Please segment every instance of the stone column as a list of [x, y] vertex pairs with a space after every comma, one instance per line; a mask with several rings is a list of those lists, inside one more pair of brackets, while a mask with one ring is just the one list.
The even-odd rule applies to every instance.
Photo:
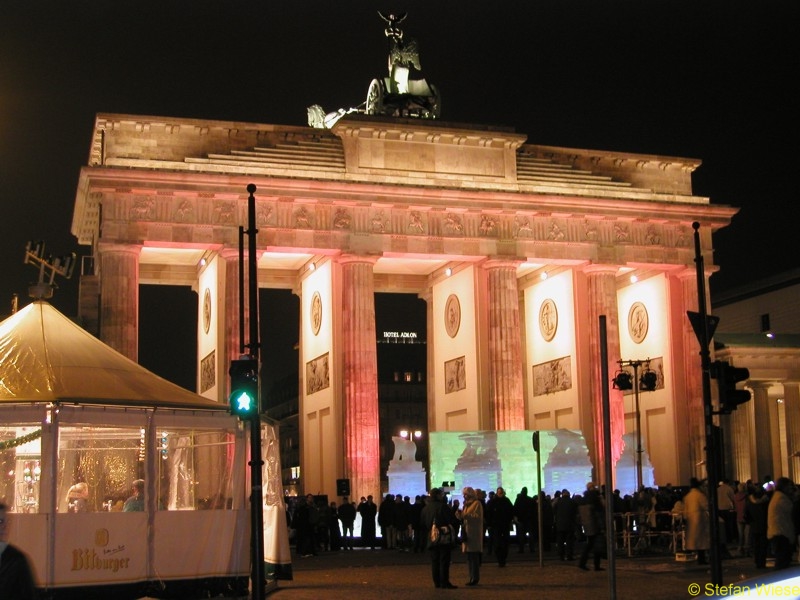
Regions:
[[[222, 364], [227, 366], [234, 359], [238, 359], [241, 353], [240, 348], [240, 320], [239, 299], [240, 295], [239, 274], [239, 254], [238, 249], [230, 248], [224, 248], [219, 254], [221, 259], [224, 263], [224, 307], [218, 313], [224, 321], [225, 346], [223, 350], [225, 354]], [[249, 295], [247, 291], [247, 287], [249, 280], [247, 264], [245, 264], [244, 275], [244, 342], [248, 342], [249, 328]], [[243, 353], [247, 354], [249, 349], [245, 348]]]
[[787, 476], [791, 478], [794, 482], [800, 481], [800, 455], [795, 456], [800, 450], [800, 383], [783, 381], [784, 395], [784, 406], [789, 472]]
[[[599, 316], [606, 315], [607, 352], [609, 379], [618, 370], [620, 353], [616, 274], [617, 268], [611, 265], [591, 265], [583, 269], [587, 277], [588, 301], [581, 306], [589, 312], [588, 330], [590, 366], [590, 399], [594, 426], [593, 439], [596, 472], [602, 481], [604, 477], [603, 416], [603, 407], [602, 403], [603, 387], [599, 325]], [[613, 389], [609, 381], [611, 456], [612, 465], [616, 465], [624, 449], [623, 436], [625, 429], [625, 413], [623, 392]]]
[[138, 362], [139, 256], [142, 247], [135, 245], [101, 245], [99, 247], [101, 280], [100, 327], [101, 340], [130, 359]]
[[752, 453], [754, 434], [752, 429], [753, 417], [753, 403], [749, 402], [740, 406], [727, 417], [728, 421], [724, 421], [725, 417], [721, 417], [721, 423], [727, 439], [725, 444], [730, 450], [733, 472], [729, 474], [730, 478], [745, 481], [752, 478], [755, 482], [757, 476]]
[[427, 333], [426, 356], [427, 378], [426, 385], [427, 396], [429, 400], [427, 403], [427, 426], [428, 432], [437, 431], [435, 404], [432, 400], [436, 397], [436, 373], [434, 363], [434, 338], [433, 293], [432, 288], [429, 288], [424, 292], [417, 295], [426, 302], [426, 329]]
[[489, 374], [492, 427], [497, 430], [525, 430], [525, 408], [523, 388], [522, 354], [518, 290], [516, 272], [519, 262], [511, 260], [488, 260], [483, 266], [487, 272], [488, 306]]
[[700, 349], [700, 344], [686, 314], [687, 311], [699, 311], [699, 305], [696, 270], [688, 269], [678, 275], [682, 290], [682, 306], [673, 313], [684, 316], [682, 323], [682, 342], [684, 350], [681, 354], [685, 393], [688, 431], [685, 438], [689, 444], [689, 462], [696, 477], [702, 480], [706, 475], [704, 467], [706, 458], [705, 417]]
[[754, 480], [762, 480], [767, 475], [777, 477], [776, 468], [780, 469], [780, 460], [776, 465], [774, 461], [773, 438], [779, 438], [779, 432], [773, 425], [772, 411], [770, 405], [768, 383], [752, 383], [751, 387], [753, 396], [754, 426], [758, 439], [768, 443], [755, 444], [755, 467], [757, 472], [753, 474]]
[[339, 260], [342, 271], [342, 331], [344, 403], [345, 470], [351, 481], [351, 496], [355, 498], [371, 495], [378, 499], [381, 495], [376, 333], [373, 273], [374, 258], [351, 255], [343, 255]]

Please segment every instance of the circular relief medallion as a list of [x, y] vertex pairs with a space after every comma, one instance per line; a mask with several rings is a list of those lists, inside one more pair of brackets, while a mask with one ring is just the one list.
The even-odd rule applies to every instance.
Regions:
[[209, 332], [211, 320], [211, 308], [212, 310], [210, 290], [207, 287], [204, 292], [202, 313], [203, 325], [204, 332], [207, 334]]
[[461, 312], [459, 300], [455, 294], [451, 294], [447, 299], [445, 306], [445, 329], [450, 338], [454, 338], [458, 332], [460, 326]]
[[557, 331], [558, 323], [558, 316], [556, 304], [553, 300], [548, 298], [542, 302], [539, 312], [539, 324], [540, 332], [545, 341], [551, 341], [554, 337]]
[[316, 335], [320, 332], [322, 317], [322, 301], [319, 292], [314, 292], [311, 302], [310, 311], [311, 325], [313, 334]]
[[646, 308], [642, 302], [635, 302], [630, 308], [628, 316], [628, 329], [631, 339], [637, 344], [642, 342], [647, 336], [649, 324], [649, 317]]

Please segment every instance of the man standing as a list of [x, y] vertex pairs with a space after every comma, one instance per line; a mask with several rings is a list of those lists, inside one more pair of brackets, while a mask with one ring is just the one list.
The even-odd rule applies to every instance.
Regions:
[[487, 507], [492, 519], [491, 526], [494, 533], [495, 551], [497, 558], [499, 567], [505, 567], [509, 550], [510, 534], [511, 525], [514, 517], [514, 508], [509, 498], [506, 496], [504, 488], [498, 486], [494, 498], [490, 500]]
[[565, 561], [570, 561], [574, 559], [575, 530], [577, 519], [577, 505], [575, 501], [571, 496], [569, 491], [564, 489], [559, 500], [554, 509], [554, 521], [556, 532], [556, 542], [560, 560]]
[[358, 508], [358, 512], [361, 517], [361, 532], [362, 546], [375, 549], [376, 539], [376, 523], [377, 507], [374, 502], [372, 495], [368, 495], [367, 499], [362, 501]]
[[588, 570], [587, 564], [589, 553], [593, 553], [594, 571], [602, 571], [600, 564], [605, 548], [605, 538], [603, 534], [605, 520], [604, 515], [604, 507], [601, 496], [595, 484], [590, 482], [584, 495], [582, 504], [578, 508], [581, 524], [587, 539], [586, 544], [579, 559], [579, 569]]
[[353, 550], [353, 532], [356, 515], [356, 509], [355, 505], [350, 503], [348, 497], [344, 496], [342, 504], [337, 508], [337, 515], [340, 522], [341, 520], [344, 537], [343, 542], [343, 550]]
[[528, 494], [527, 487], [523, 487], [517, 496], [514, 503], [514, 515], [517, 531], [517, 540], [519, 547], [519, 553], [523, 553], [525, 549], [526, 540], [529, 540], [531, 552], [534, 552], [534, 526], [537, 517], [536, 512], [536, 505], [533, 500]]
[[[421, 524], [424, 531], [430, 532], [434, 524], [438, 527], [455, 526], [456, 520], [451, 508], [444, 502], [442, 489], [438, 488], [432, 488], [429, 494], [429, 499], [421, 513]], [[453, 544], [434, 543], [429, 539], [428, 547], [431, 557], [432, 580], [436, 588], [454, 589], [457, 587], [450, 582], [449, 574]]]

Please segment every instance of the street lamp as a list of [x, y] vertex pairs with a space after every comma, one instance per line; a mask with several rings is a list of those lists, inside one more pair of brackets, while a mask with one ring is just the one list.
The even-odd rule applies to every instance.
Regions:
[[420, 439], [422, 436], [422, 430], [415, 430], [413, 431], [404, 429], [399, 432], [400, 437], [411, 440], [414, 439]]
[[[620, 368], [613, 379], [613, 387], [623, 391], [633, 389], [635, 405], [636, 464], [636, 493], [640, 490], [643, 482], [642, 463], [642, 442], [640, 416], [639, 391], [652, 391], [656, 389], [658, 378], [656, 373], [650, 369], [650, 358], [646, 360], [619, 360], [618, 363]], [[623, 368], [627, 366], [633, 368], [633, 375]], [[638, 375], [640, 367], [644, 367], [641, 376]]]

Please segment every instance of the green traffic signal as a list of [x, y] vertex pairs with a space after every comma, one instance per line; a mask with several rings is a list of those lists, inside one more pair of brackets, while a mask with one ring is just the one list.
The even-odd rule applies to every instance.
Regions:
[[245, 358], [231, 361], [230, 370], [231, 393], [229, 399], [231, 414], [235, 415], [244, 420], [259, 415], [258, 386], [258, 368], [257, 361], [252, 358]]

